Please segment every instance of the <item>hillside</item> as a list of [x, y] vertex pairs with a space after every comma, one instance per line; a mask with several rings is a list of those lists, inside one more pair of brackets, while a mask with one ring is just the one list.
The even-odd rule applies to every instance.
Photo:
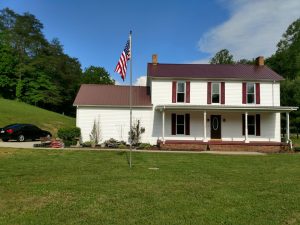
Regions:
[[49, 111], [30, 105], [20, 102], [0, 98], [0, 127], [6, 126], [6, 125], [14, 123], [29, 123], [34, 124], [41, 128], [49, 131], [55, 136], [59, 128], [64, 127], [75, 126], [75, 118], [73, 118]]

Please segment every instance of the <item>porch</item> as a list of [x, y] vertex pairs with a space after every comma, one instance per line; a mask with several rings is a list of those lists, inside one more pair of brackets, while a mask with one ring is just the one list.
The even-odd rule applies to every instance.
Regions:
[[[295, 107], [282, 107], [242, 106], [233, 106], [213, 105], [209, 106], [173, 105], [156, 106], [156, 111], [161, 113], [161, 136], [159, 139], [162, 149], [178, 149], [200, 150], [204, 151], [209, 150], [225, 150], [248, 151], [260, 151], [267, 152], [276, 151], [276, 152], [285, 150], [288, 146], [289, 138], [289, 112], [298, 109]], [[285, 112], [287, 121], [286, 126], [286, 139], [285, 143], [281, 143], [280, 124], [280, 114]]]

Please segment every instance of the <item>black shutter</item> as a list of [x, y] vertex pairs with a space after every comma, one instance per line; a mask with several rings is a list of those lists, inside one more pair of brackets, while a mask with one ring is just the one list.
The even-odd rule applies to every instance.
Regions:
[[172, 120], [171, 131], [172, 135], [176, 135], [176, 114], [174, 113], [172, 113]]
[[245, 135], [245, 114], [242, 114], [242, 135]]
[[261, 128], [260, 124], [261, 124], [260, 118], [260, 114], [256, 114], [256, 136], [260, 136], [261, 134], [261, 129], [260, 126]]
[[190, 114], [185, 114], [185, 133], [186, 135], [190, 135]]

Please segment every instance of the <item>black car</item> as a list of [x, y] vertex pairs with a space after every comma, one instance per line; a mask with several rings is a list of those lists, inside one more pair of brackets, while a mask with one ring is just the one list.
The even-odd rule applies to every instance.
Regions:
[[46, 137], [50, 138], [52, 136], [50, 132], [41, 129], [34, 125], [30, 124], [11, 124], [3, 128], [0, 128], [0, 138], [5, 142], [9, 140], [16, 140], [20, 142], [22, 142], [28, 139], [34, 140], [39, 139], [42, 137]]

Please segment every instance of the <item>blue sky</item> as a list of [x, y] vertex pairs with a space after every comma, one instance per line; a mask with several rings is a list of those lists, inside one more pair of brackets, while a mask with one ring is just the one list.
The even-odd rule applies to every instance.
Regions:
[[[158, 54], [158, 61], [162, 63], [206, 63], [218, 51], [224, 48], [229, 49], [235, 59], [246, 58], [250, 59], [259, 55], [270, 56], [276, 49], [276, 45], [289, 24], [300, 17], [300, 0], [294, 0], [190, 0], [186, 1], [180, 0], [156, 0], [146, 1], [130, 0], [126, 1], [116, 0], [105, 1], [93, 0], [1, 0], [0, 8], [8, 7], [19, 13], [29, 12], [35, 15], [44, 25], [44, 34], [48, 40], [58, 38], [63, 45], [66, 53], [79, 59], [83, 69], [91, 65], [104, 67], [118, 83], [124, 84], [119, 75], [114, 73], [114, 69], [127, 40], [129, 31], [133, 30], [133, 81], [143, 85], [148, 62], [151, 62], [152, 53]], [[128, 75], [125, 84], [129, 83]]]

